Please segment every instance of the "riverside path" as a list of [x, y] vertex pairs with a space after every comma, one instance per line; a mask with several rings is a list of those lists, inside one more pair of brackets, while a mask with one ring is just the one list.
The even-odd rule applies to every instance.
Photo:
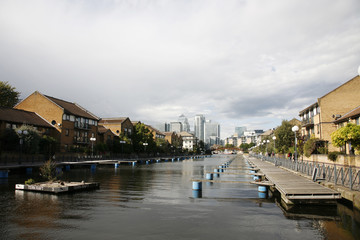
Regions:
[[282, 200], [287, 204], [325, 204], [334, 203], [341, 198], [341, 194], [333, 190], [323, 186], [304, 177], [295, 174], [289, 171], [282, 168], [278, 167], [271, 163], [252, 157], [247, 157], [248, 162], [258, 168], [264, 174], [266, 179], [271, 182], [275, 186], [273, 186], [281, 195]]

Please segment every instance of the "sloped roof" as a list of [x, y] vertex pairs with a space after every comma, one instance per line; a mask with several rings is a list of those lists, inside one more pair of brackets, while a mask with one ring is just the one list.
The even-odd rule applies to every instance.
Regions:
[[79, 105], [75, 103], [73, 103], [63, 100], [55, 98], [50, 96], [44, 95], [47, 98], [64, 109], [65, 113], [86, 118], [95, 120], [99, 120], [99, 118]]
[[352, 81], [359, 80], [356, 78], [359, 78], [360, 80], [360, 76], [358, 75], [356, 76], [344, 83], [339, 86], [331, 91], [327, 93], [321, 97], [319, 99], [323, 98], [332, 93], [333, 92], [334, 92], [345, 85]]
[[101, 124], [119, 124], [123, 123], [127, 118], [128, 120], [128, 117], [118, 117], [116, 118], [103, 118], [98, 122]]
[[355, 117], [360, 116], [360, 106], [359, 106], [345, 114], [341, 117], [335, 121], [333, 122], [337, 123], [346, 121], [347, 119]]
[[35, 112], [31, 112], [23, 110], [8, 108], [6, 108], [0, 107], [0, 120], [15, 123], [26, 124], [36, 126], [50, 128], [54, 128], [52, 125], [37, 114]]
[[149, 125], [144, 125], [147, 127], [152, 131], [154, 131], [156, 134], [165, 136], [165, 134], [159, 130]]
[[180, 132], [179, 135], [183, 137], [194, 137], [194, 134], [193, 134], [186, 132], [182, 131], [184, 132]]

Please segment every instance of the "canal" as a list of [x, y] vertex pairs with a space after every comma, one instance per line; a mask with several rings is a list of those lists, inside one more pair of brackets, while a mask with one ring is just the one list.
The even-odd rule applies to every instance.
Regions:
[[360, 239], [360, 213], [341, 204], [334, 206], [298, 207], [285, 210], [277, 197], [260, 198], [256, 186], [248, 183], [253, 180], [247, 169], [245, 161], [240, 156], [231, 164], [239, 169], [226, 171], [233, 174], [224, 174], [214, 180], [223, 180], [225, 182], [203, 183], [203, 189], [200, 195], [192, 191], [192, 179], [203, 179], [206, 172], [211, 171], [219, 165], [234, 158], [234, 155], [216, 155], [207, 158], [133, 166], [123, 165], [116, 169], [112, 166], [97, 166], [96, 170], [91, 170], [89, 166], [77, 167], [63, 173], [62, 180], [100, 182], [100, 190], [61, 195], [54, 195], [17, 191], [13, 190], [16, 183], [21, 183], [34, 176], [23, 174], [10, 174], [8, 179], [0, 180], [0, 239], [157, 239], [269, 239]]

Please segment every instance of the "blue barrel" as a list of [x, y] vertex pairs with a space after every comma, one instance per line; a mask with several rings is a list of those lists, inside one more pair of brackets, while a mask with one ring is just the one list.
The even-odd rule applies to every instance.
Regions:
[[202, 182], [198, 181], [193, 181], [193, 184], [192, 189], [194, 190], [198, 190], [198, 191], [202, 190]]
[[206, 179], [209, 180], [213, 180], [213, 174], [211, 173], [206, 173]]
[[1, 170], [0, 173], [0, 178], [8, 178], [8, 170]]
[[258, 188], [258, 192], [267, 193], [268, 191], [268, 187], [266, 186], [260, 186], [259, 184]]
[[268, 194], [263, 192], [258, 192], [258, 197], [262, 199], [266, 199], [268, 196]]
[[194, 190], [192, 191], [193, 197], [194, 198], [202, 198], [202, 191]]

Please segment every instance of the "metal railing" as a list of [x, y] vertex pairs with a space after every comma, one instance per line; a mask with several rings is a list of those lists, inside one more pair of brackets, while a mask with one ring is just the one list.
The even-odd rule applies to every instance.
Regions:
[[360, 168], [352, 166], [347, 166], [336, 164], [318, 163], [310, 161], [305, 161], [301, 160], [299, 161], [295, 161], [288, 159], [274, 157], [270, 157], [266, 156], [254, 154], [250, 156], [256, 157], [264, 161], [272, 162], [276, 166], [280, 166], [306, 175], [311, 176], [312, 180], [315, 181], [321, 180], [333, 183], [335, 185], [340, 185], [355, 191], [360, 191]]

